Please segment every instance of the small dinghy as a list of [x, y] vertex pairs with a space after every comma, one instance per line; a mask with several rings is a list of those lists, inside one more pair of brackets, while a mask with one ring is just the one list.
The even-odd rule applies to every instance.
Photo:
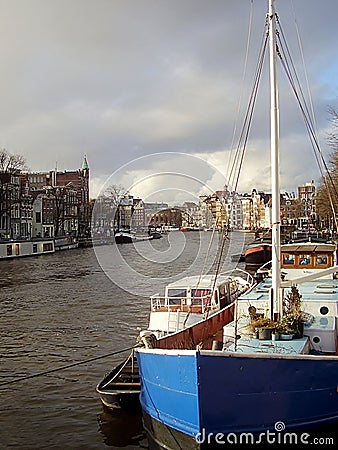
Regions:
[[121, 363], [116, 367], [97, 385], [96, 390], [99, 394], [104, 407], [110, 410], [123, 409], [128, 411], [140, 409], [139, 399], [140, 387], [140, 381], [138, 371], [137, 361], [133, 351], [124, 362]]

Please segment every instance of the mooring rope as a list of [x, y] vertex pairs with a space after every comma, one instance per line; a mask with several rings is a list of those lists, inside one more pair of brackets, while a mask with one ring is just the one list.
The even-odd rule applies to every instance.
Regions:
[[140, 343], [131, 347], [123, 349], [110, 353], [78, 362], [70, 364], [38, 373], [22, 377], [18, 377], [10, 381], [0, 382], [0, 386], [8, 385], [11, 384], [29, 379], [35, 378], [36, 377], [43, 376], [73, 367], [80, 365], [85, 364], [112, 356], [140, 347]]

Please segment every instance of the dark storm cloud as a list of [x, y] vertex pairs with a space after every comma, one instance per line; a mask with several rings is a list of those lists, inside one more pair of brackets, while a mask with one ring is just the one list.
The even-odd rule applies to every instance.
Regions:
[[[241, 88], [251, 0], [90, 0], [55, 1], [51, 0], [2, 0], [0, 4], [2, 37], [0, 44], [0, 93], [1, 97], [0, 120], [0, 144], [11, 151], [23, 154], [32, 170], [45, 170], [53, 168], [56, 162], [61, 169], [79, 168], [84, 152], [88, 155], [95, 190], [100, 183], [120, 166], [137, 157], [155, 152], [184, 152], [214, 156], [222, 168], [226, 166], [227, 151], [230, 147]], [[329, 126], [327, 106], [336, 103], [337, 90], [335, 52], [337, 37], [336, 0], [292, 0], [275, 2], [296, 63], [301, 62], [294, 23], [294, 13], [299, 27], [316, 112], [317, 124], [322, 136]], [[285, 188], [292, 187], [301, 171], [300, 184], [314, 177], [313, 160], [300, 157], [309, 145], [304, 143], [304, 129], [293, 100], [281, 81], [281, 131], [285, 137], [282, 178]], [[263, 167], [268, 175], [268, 89], [261, 86], [262, 100], [258, 103], [252, 133], [252, 155], [248, 154], [248, 163], [245, 190], [264, 183], [258, 173]], [[252, 51], [249, 56], [245, 95], [251, 82], [259, 46], [264, 30], [266, 1], [255, 0], [253, 4]], [[218, 156], [224, 150], [224, 160]]]

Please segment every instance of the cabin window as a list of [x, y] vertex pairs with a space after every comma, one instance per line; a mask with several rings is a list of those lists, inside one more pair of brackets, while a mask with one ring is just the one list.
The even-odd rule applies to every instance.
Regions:
[[211, 294], [211, 290], [209, 289], [192, 289], [191, 292], [191, 297], [194, 304], [199, 304], [203, 301], [204, 304], [209, 303], [210, 303]]
[[323, 266], [323, 265], [327, 265], [328, 263], [328, 256], [326, 255], [319, 255], [317, 256], [316, 257], [316, 265]]
[[15, 252], [16, 256], [19, 256], [20, 252], [20, 245], [19, 244], [15, 244]]
[[192, 289], [191, 292], [191, 296], [194, 297], [204, 297], [210, 295], [211, 293], [210, 289]]
[[7, 256], [11, 256], [12, 254], [12, 245], [7, 245]]
[[187, 295], [187, 290], [185, 289], [168, 289], [169, 304], [172, 305], [180, 305], [181, 303], [181, 299], [186, 299]]
[[286, 265], [294, 265], [295, 261], [295, 257], [294, 254], [283, 254], [283, 264]]
[[33, 244], [33, 253], [37, 253], [37, 244]]
[[304, 254], [299, 256], [299, 261], [300, 265], [309, 265], [311, 261], [310, 255], [309, 255]]
[[186, 289], [169, 289], [168, 292], [168, 297], [185, 297], [187, 296], [187, 292]]
[[322, 306], [319, 311], [320, 311], [320, 314], [323, 315], [327, 315], [329, 312], [329, 310], [327, 306]]
[[43, 252], [52, 251], [53, 249], [52, 243], [44, 243], [43, 246]]

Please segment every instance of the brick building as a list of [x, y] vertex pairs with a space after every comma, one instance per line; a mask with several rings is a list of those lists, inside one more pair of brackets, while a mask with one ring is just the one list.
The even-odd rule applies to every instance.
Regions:
[[[52, 233], [58, 236], [65, 234], [71, 234], [79, 236], [84, 236], [89, 235], [90, 231], [91, 209], [89, 195], [89, 168], [86, 156], [83, 161], [82, 168], [74, 171], [55, 171], [32, 173], [28, 173], [29, 186], [33, 196], [36, 198], [40, 196], [39, 204], [41, 205], [38, 212], [35, 206], [35, 215], [42, 220], [41, 225], [45, 225], [45, 228], [41, 227], [38, 233], [45, 234], [46, 227], [49, 229], [48, 234]], [[51, 227], [50, 213], [48, 215], [48, 210], [51, 198], [53, 198], [54, 204], [54, 227], [52, 231]], [[46, 223], [43, 222], [45, 217]]]

